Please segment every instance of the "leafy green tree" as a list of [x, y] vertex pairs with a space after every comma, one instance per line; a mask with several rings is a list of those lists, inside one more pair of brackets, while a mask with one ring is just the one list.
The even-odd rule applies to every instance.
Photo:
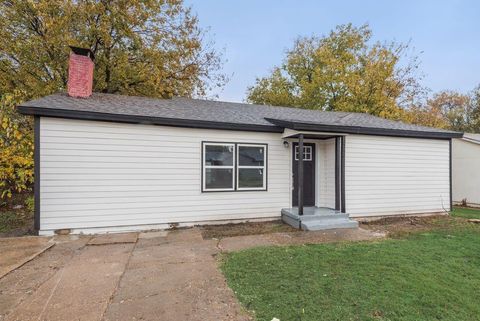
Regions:
[[269, 76], [257, 79], [255, 84], [247, 90], [247, 101], [254, 103], [290, 106], [311, 109], [342, 111], [364, 112], [388, 118], [399, 119], [406, 117], [404, 107], [412, 105], [425, 94], [424, 88], [419, 85], [417, 72], [418, 62], [414, 56], [406, 63], [401, 64], [401, 59], [408, 55], [409, 46], [404, 44], [371, 42], [372, 33], [368, 25], [357, 27], [348, 24], [337, 26], [328, 36], [300, 38], [296, 40], [292, 49], [288, 51], [282, 65], [274, 68]]
[[12, 93], [16, 90], [21, 90], [27, 94], [28, 98], [42, 96], [65, 88], [67, 80], [68, 45], [91, 48], [95, 55], [94, 91], [160, 97], [205, 95], [211, 87], [223, 85], [225, 77], [218, 73], [221, 63], [221, 57], [205, 39], [206, 34], [198, 25], [197, 17], [179, 0], [70, 0], [62, 1], [40, 0], [7, 0], [0, 3], [0, 93]]

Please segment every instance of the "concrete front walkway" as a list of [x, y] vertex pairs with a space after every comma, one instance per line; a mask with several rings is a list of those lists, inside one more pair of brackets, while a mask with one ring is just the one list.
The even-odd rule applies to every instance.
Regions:
[[265, 234], [228, 237], [220, 239], [218, 243], [218, 248], [223, 252], [237, 251], [260, 246], [285, 246], [292, 245], [313, 244], [339, 242], [350, 241], [366, 241], [384, 238], [387, 234], [370, 231], [360, 228], [354, 229], [335, 229], [319, 231], [311, 231], [285, 232]]
[[214, 254], [219, 253], [216, 240], [204, 241], [198, 228], [167, 233], [141, 233], [137, 236], [117, 234], [113, 236], [83, 237], [58, 237], [55, 246], [0, 279], [0, 320], [36, 321], [75, 320], [215, 320], [251, 320], [243, 311], [218, 268]]
[[71, 320], [220, 320], [250, 320], [248, 314], [242, 309], [218, 268], [216, 255], [223, 251], [232, 251], [260, 245], [283, 245], [348, 240], [363, 240], [381, 237], [365, 230], [342, 230], [323, 232], [280, 233], [232, 237], [219, 240], [204, 240], [198, 228], [168, 232], [134, 233], [91, 237], [83, 236], [60, 236], [54, 238], [55, 245], [28, 262], [0, 278], [0, 320], [42, 321]]
[[217, 263], [214, 256], [218, 251], [215, 241], [203, 241], [199, 229], [178, 230], [163, 238], [140, 238], [117, 290], [109, 306], [104, 315], [104, 320], [251, 320], [243, 311], [232, 292], [228, 287], [223, 276], [217, 267]]

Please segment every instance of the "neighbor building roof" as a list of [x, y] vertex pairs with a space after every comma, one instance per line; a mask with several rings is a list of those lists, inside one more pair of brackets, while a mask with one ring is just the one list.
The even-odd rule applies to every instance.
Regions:
[[276, 132], [281, 132], [286, 128], [302, 130], [382, 135], [435, 138], [443, 138], [462, 137], [462, 133], [415, 125], [384, 119], [364, 113], [338, 112], [329, 112], [296, 108], [226, 102], [208, 100], [180, 98], [165, 99], [97, 93], [86, 99], [78, 98], [73, 98], [64, 93], [58, 93], [21, 104], [18, 108], [22, 114], [31, 115], [94, 120], [165, 125], [186, 127]]
[[463, 138], [463, 140], [471, 142], [476, 144], [480, 144], [480, 134], [468, 133], [464, 133]]

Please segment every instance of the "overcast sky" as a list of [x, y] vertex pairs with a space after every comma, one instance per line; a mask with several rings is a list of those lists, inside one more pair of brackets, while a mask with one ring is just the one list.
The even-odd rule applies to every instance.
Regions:
[[332, 0], [328, 1], [276, 0], [186, 0], [186, 4], [198, 15], [201, 27], [210, 28], [209, 36], [215, 41], [217, 49], [224, 51], [224, 57], [227, 61], [224, 66], [224, 72], [230, 76], [230, 80], [223, 90], [217, 93], [220, 100], [240, 102], [244, 100], [247, 87], [253, 84], [256, 77], [266, 76], [273, 66], [280, 64], [286, 49], [291, 47], [295, 38], [300, 35], [324, 35], [337, 25], [351, 22], [357, 26], [368, 23], [373, 31], [374, 40], [406, 42], [410, 41], [421, 61], [421, 69], [425, 76], [422, 84], [435, 91], [450, 89], [467, 92], [480, 83], [480, 1], [440, 1], [407, 0], [395, 1], [376, 1], [372, 0], [350, 1]]

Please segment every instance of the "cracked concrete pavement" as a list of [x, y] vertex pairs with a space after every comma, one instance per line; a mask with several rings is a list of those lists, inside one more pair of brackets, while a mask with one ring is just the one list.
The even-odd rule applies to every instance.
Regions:
[[101, 235], [93, 236], [58, 236], [53, 239], [56, 245], [40, 253], [43, 241], [33, 242], [32, 249], [25, 247], [25, 255], [11, 254], [9, 258], [29, 256], [34, 249], [41, 254], [0, 278], [0, 321], [10, 321], [101, 320], [109, 321], [118, 320], [251, 320], [250, 316], [240, 305], [219, 269], [216, 257], [220, 252], [240, 250], [256, 246], [273, 245], [282, 245], [377, 239], [383, 236], [366, 230], [335, 230], [319, 232], [274, 233], [270, 234], [241, 236], [207, 240], [203, 239], [198, 228], [182, 230]]
[[0, 279], [0, 320], [36, 321], [76, 320], [250, 320], [249, 316], [243, 311], [218, 268], [214, 255], [219, 252], [215, 241], [204, 241], [198, 228], [151, 235], [145, 234], [139, 237], [125, 234], [92, 237], [72, 237], [64, 236], [57, 239], [54, 247]]
[[31, 260], [54, 245], [51, 238], [43, 237], [15, 237], [11, 238], [0, 239], [0, 251], [1, 255], [0, 266], [0, 278]]
[[228, 287], [223, 276], [218, 269], [214, 255], [218, 253], [215, 240], [207, 241], [203, 240], [199, 231], [195, 230], [180, 230], [170, 234], [166, 239], [141, 239], [132, 255], [128, 268], [125, 272], [115, 295], [105, 314], [105, 320], [249, 320], [247, 314], [243, 312], [232, 292]]

